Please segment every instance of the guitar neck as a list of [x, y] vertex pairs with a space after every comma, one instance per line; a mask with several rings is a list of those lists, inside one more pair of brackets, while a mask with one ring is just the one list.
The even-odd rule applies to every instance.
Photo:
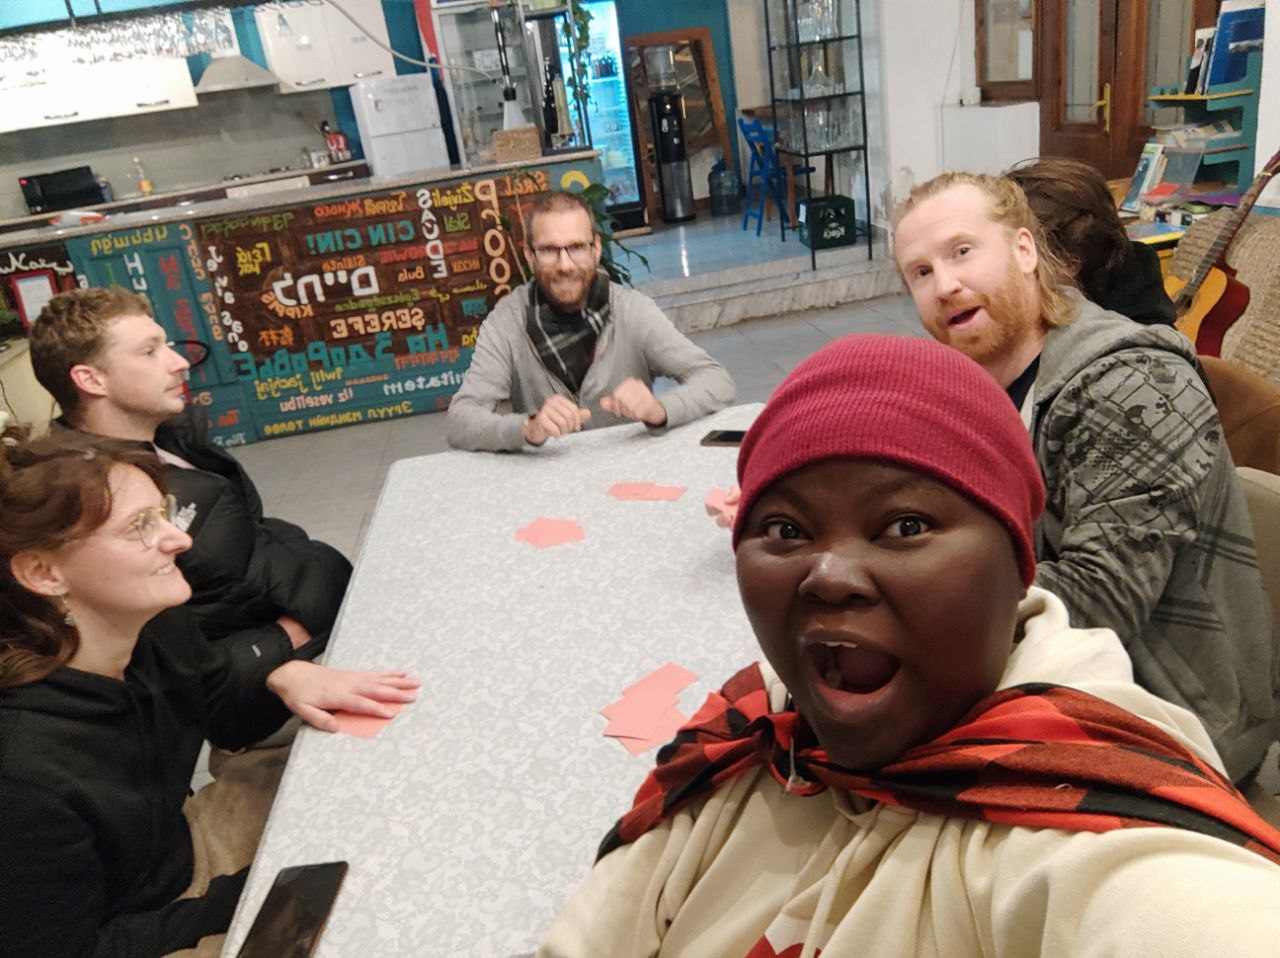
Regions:
[[1275, 171], [1269, 168], [1263, 170], [1255, 179], [1232, 214], [1224, 222], [1213, 242], [1198, 265], [1186, 287], [1184, 292], [1187, 297], [1194, 296], [1214, 266], [1218, 263], [1243, 223], [1257, 199], [1272, 177]]

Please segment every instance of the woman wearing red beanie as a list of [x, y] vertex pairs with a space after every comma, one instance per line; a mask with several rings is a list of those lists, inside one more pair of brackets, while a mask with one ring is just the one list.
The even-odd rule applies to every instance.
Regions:
[[1024, 427], [995, 381], [960, 353], [921, 338], [851, 337], [831, 344], [798, 366], [776, 391], [743, 442], [737, 467], [742, 496], [733, 537], [742, 600], [766, 659], [736, 674], [666, 746], [630, 810], [604, 839], [595, 868], [551, 930], [540, 955], [741, 958], [836, 956], [1204, 955], [1270, 956], [1280, 938], [1280, 837], [1233, 790], [1198, 719], [1134, 685], [1129, 657], [1112, 631], [1071, 629], [1061, 602], [1033, 585], [1032, 525], [1044, 505], [1043, 487]]

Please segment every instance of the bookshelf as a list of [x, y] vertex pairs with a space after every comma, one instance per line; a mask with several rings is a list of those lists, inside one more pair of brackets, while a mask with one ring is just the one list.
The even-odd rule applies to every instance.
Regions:
[[1147, 97], [1153, 105], [1181, 108], [1184, 123], [1197, 124], [1226, 119], [1237, 131], [1233, 136], [1215, 140], [1206, 148], [1196, 179], [1203, 181], [1220, 181], [1228, 184], [1234, 192], [1244, 193], [1253, 181], [1254, 174], [1262, 63], [1262, 51], [1250, 51], [1245, 74], [1240, 80], [1207, 87], [1205, 94], [1185, 94], [1172, 87], [1157, 88]]

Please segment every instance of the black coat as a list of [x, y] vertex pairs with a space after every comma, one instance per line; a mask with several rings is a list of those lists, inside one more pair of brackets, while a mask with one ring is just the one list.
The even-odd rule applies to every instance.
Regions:
[[1144, 325], [1175, 325], [1176, 311], [1172, 301], [1165, 291], [1158, 255], [1150, 246], [1131, 240], [1129, 248], [1120, 266], [1104, 275], [1101, 289], [1091, 291], [1086, 289], [1086, 295], [1102, 308], [1116, 312]]
[[289, 657], [283, 654], [236, 654], [231, 643], [209, 643], [200, 636], [184, 606], [162, 614], [145, 627], [122, 681], [65, 667], [33, 685], [0, 690], [0, 954], [8, 958], [55, 958], [90, 955], [147, 958], [194, 945], [202, 936], [226, 931], [243, 886], [245, 873], [216, 879], [204, 897], [177, 902], [192, 880], [192, 842], [182, 810], [203, 739], [234, 749], [268, 736], [285, 721], [289, 712], [265, 687], [266, 676]]
[[195, 509], [188, 529], [194, 547], [176, 559], [193, 589], [192, 606], [206, 634], [213, 640], [241, 630], [259, 628], [285, 613], [299, 620], [316, 639], [306, 652], [320, 652], [338, 613], [352, 570], [350, 562], [330, 545], [310, 539], [302, 528], [279, 519], [264, 517], [260, 496], [239, 461], [204, 437], [203, 421], [193, 409], [158, 428], [155, 446], [188, 462], [197, 469], [171, 468], [165, 476], [169, 491], [177, 495], [179, 508]]

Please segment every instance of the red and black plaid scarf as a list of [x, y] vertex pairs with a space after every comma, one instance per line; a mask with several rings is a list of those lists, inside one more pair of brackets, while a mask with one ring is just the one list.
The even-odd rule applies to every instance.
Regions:
[[821, 747], [801, 745], [813, 735], [794, 709], [770, 714], [766, 685], [757, 663], [735, 674], [660, 751], [657, 765], [639, 789], [632, 809], [616, 824], [600, 846], [599, 858], [641, 836], [668, 816], [748, 770], [764, 765], [792, 794], [812, 795], [833, 787], [874, 800], [932, 813], [1028, 827], [1099, 832], [1120, 828], [1162, 825], [1181, 828], [1243, 846], [1280, 865], [1280, 833], [1258, 816], [1228, 780], [1154, 725], [1095, 696], [1053, 684], [1026, 684], [998, 691], [977, 704], [948, 734], [905, 752], [897, 761], [867, 776], [834, 765]]

